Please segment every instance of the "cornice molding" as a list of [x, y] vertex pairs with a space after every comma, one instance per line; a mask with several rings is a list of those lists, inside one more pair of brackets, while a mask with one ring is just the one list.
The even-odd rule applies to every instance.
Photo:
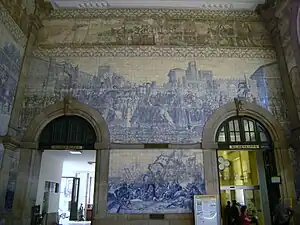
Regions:
[[34, 55], [38, 57], [207, 57], [217, 57], [240, 58], [255, 58], [276, 59], [276, 53], [274, 49], [262, 48], [223, 48], [201, 47], [166, 47], [144, 46], [132, 46], [110, 47], [104, 47], [94, 46], [96, 47], [84, 48], [80, 48], [61, 47], [57, 48], [45, 49], [37, 47], [34, 51]]
[[143, 17], [152, 18], [160, 18], [181, 19], [187, 19], [194, 20], [192, 19], [215, 20], [225, 19], [228, 20], [235, 20], [238, 18], [239, 21], [261, 21], [260, 17], [253, 11], [223, 11], [219, 10], [217, 11], [186, 9], [117, 9], [109, 8], [107, 9], [59, 9], [52, 11], [46, 19], [52, 20], [67, 19], [74, 19], [78, 18], [82, 19], [101, 18], [119, 18], [117, 17], [125, 18], [139, 18]]
[[9, 31], [11, 33], [15, 40], [17, 42], [24, 47], [26, 44], [27, 38], [23, 32], [20, 28], [15, 22], [13, 18], [12, 18], [10, 14], [0, 2], [0, 20]]

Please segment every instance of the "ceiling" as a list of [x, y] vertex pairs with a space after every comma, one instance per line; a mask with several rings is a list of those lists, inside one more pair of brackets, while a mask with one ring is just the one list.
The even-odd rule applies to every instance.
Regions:
[[254, 10], [258, 4], [263, 4], [266, 0], [150, 0], [152, 1], [146, 0], [47, 0], [51, 2], [54, 8], [116, 8], [188, 8], [193, 9], [216, 10]]
[[84, 163], [88, 164], [88, 162], [95, 162], [96, 156], [96, 151], [94, 150], [83, 150], [81, 155], [71, 154], [70, 153], [68, 150], [45, 150], [44, 153], [54, 157], [57, 157], [65, 162], [69, 162], [78, 163], [76, 162]]

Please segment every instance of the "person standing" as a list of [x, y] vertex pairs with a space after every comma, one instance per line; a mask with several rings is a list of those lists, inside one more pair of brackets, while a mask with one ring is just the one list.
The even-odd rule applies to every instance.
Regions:
[[251, 224], [251, 220], [248, 215], [246, 210], [247, 208], [246, 206], [242, 206], [241, 209], [241, 213], [239, 221], [240, 219], [240, 225], [249, 225]]
[[240, 215], [238, 206], [236, 200], [233, 200], [232, 203], [232, 205], [230, 209], [231, 225], [238, 225], [238, 220]]
[[223, 224], [226, 225], [231, 225], [231, 217], [230, 213], [231, 207], [231, 202], [229, 201], [227, 201], [227, 205], [225, 206], [224, 213], [224, 220]]

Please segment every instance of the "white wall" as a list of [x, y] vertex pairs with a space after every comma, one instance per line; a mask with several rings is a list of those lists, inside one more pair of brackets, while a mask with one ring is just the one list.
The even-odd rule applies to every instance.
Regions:
[[[36, 202], [37, 205], [41, 205], [41, 209], [42, 208], [43, 200], [45, 185], [45, 181], [55, 182], [60, 184], [61, 182], [62, 173], [63, 167], [63, 161], [64, 159], [57, 156], [53, 156], [53, 155], [50, 151], [45, 150], [42, 155], [41, 167], [40, 172], [39, 179], [39, 183]], [[58, 212], [59, 200], [59, 193], [51, 193], [49, 199], [49, 204], [48, 213]]]
[[62, 176], [69, 177], [75, 177], [77, 173], [77, 177], [80, 178], [80, 183], [78, 201], [79, 207], [82, 202], [84, 206], [85, 204], [85, 203], [87, 191], [86, 186], [87, 188], [87, 175], [89, 172], [89, 177], [94, 177], [95, 168], [95, 164], [89, 164], [85, 161], [86, 162], [75, 162], [65, 161], [63, 164]]

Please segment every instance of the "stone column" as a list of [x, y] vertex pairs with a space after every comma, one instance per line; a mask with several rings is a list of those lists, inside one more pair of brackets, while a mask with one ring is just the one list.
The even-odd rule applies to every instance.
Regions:
[[109, 159], [110, 151], [107, 147], [106, 149], [101, 149], [96, 150], [96, 154], [95, 183], [94, 201], [93, 208], [93, 215], [92, 224], [94, 225], [99, 224], [101, 220], [105, 218], [107, 215], [107, 199], [108, 183], [109, 163]]
[[217, 154], [218, 144], [214, 142], [211, 140], [203, 140], [202, 144], [202, 148], [204, 152], [203, 157], [204, 174], [205, 178], [206, 190], [206, 194], [211, 195], [217, 195], [218, 203], [219, 201], [217, 212], [218, 210], [218, 221], [221, 221], [221, 217], [220, 196], [219, 174], [218, 171]]
[[30, 68], [30, 64], [32, 57], [32, 53], [36, 39], [37, 33], [38, 31], [42, 26], [41, 22], [37, 16], [33, 15], [32, 14], [31, 19], [30, 30], [27, 41], [24, 53], [22, 64], [22, 68], [19, 77], [18, 83], [14, 100], [13, 110], [12, 111], [9, 125], [8, 130], [8, 135], [14, 137], [20, 137], [20, 131], [19, 126], [21, 125], [20, 121], [20, 117], [22, 110], [24, 100], [27, 78], [27, 76]]
[[203, 155], [204, 169], [204, 173], [206, 188], [207, 194], [215, 195], [219, 195], [219, 183], [218, 174], [217, 155], [217, 151], [218, 145], [215, 143], [212, 143], [208, 144], [204, 144], [203, 147], [203, 151], [204, 151]]
[[[287, 65], [287, 59], [284, 52], [283, 41], [280, 34], [279, 27], [279, 20], [276, 16], [275, 9], [270, 7], [260, 6], [257, 11], [265, 22], [266, 26], [269, 31], [276, 50], [277, 57], [281, 79], [282, 81], [284, 92], [284, 97], [286, 101], [287, 105], [288, 118], [290, 123], [290, 143], [294, 149], [295, 158], [298, 159], [300, 158], [300, 122], [297, 108], [296, 99], [294, 94], [289, 76], [289, 73]], [[294, 169], [295, 185], [296, 192], [298, 197], [300, 197], [300, 163], [297, 162]], [[287, 155], [288, 150], [285, 149]]]
[[42, 150], [33, 149], [29, 149], [22, 148], [20, 151], [20, 155], [19, 172], [17, 180], [16, 187], [15, 196], [13, 204], [13, 211], [12, 216], [10, 219], [10, 225], [30, 225], [31, 217], [31, 208], [35, 205], [36, 201], [40, 168], [41, 164], [42, 154]]

